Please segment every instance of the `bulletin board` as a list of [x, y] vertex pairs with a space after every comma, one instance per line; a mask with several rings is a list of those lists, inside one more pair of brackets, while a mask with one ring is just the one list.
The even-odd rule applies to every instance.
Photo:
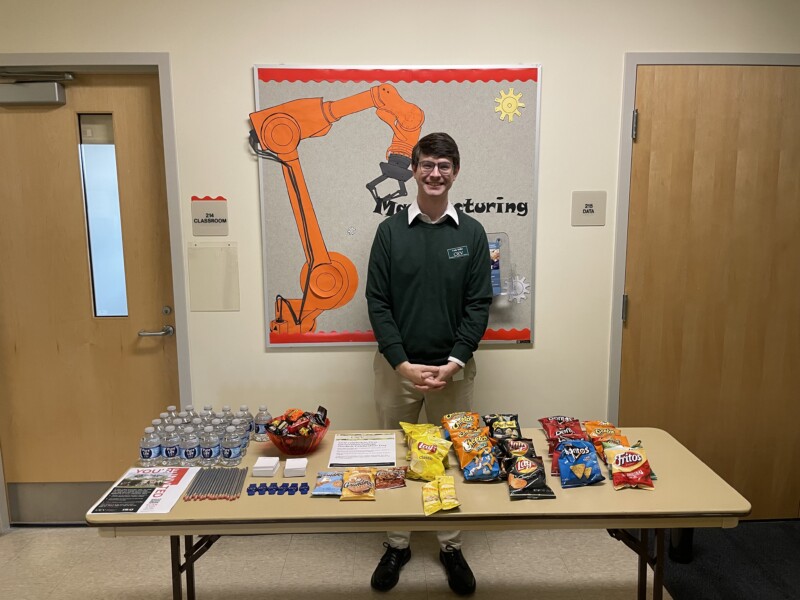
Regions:
[[407, 208], [416, 197], [416, 185], [410, 170], [410, 150], [419, 138], [437, 130], [449, 133], [460, 147], [461, 169], [449, 196], [454, 206], [483, 223], [490, 249], [494, 298], [483, 343], [531, 344], [533, 337], [535, 248], [540, 90], [540, 66], [450, 67], [301, 67], [256, 65], [254, 71], [256, 110], [250, 114], [250, 146], [259, 163], [267, 348], [374, 344], [364, 293], [369, 253], [377, 226], [384, 219]]

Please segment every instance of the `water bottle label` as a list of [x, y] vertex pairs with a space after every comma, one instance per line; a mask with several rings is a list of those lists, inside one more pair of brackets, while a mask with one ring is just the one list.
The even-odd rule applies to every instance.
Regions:
[[232, 459], [241, 458], [241, 446], [236, 446], [234, 447], [222, 447], [222, 455], [225, 460]]
[[180, 458], [187, 460], [192, 460], [198, 458], [198, 449], [195, 445], [195, 447], [185, 448], [180, 448]]
[[255, 433], [258, 435], [265, 435], [267, 431], [267, 424], [256, 424], [255, 427]]
[[163, 446], [163, 456], [166, 458], [179, 458], [179, 446], [176, 445], [172, 446]]
[[140, 457], [144, 460], [148, 460], [157, 458], [161, 456], [161, 447], [159, 446], [150, 448], [148, 447], [140, 447]]
[[201, 447], [201, 458], [206, 459], [213, 459], [218, 458], [220, 451], [219, 446], [214, 446], [210, 447]]

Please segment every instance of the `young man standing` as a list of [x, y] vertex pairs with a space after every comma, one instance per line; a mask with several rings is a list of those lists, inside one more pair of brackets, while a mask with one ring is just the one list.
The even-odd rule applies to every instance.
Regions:
[[[417, 184], [417, 199], [408, 209], [383, 221], [378, 228], [370, 254], [366, 291], [370, 321], [378, 343], [378, 353], [375, 358], [375, 401], [381, 427], [395, 430], [401, 421], [416, 423], [424, 404], [428, 422], [439, 424], [443, 415], [453, 412], [471, 410], [474, 380], [476, 369], [473, 354], [486, 329], [492, 297], [488, 243], [484, 229], [478, 221], [456, 209], [448, 200], [448, 194], [460, 170], [460, 155], [455, 141], [446, 133], [432, 133], [419, 140], [412, 153], [412, 171]], [[471, 594], [476, 588], [474, 576], [462, 554], [460, 531], [440, 531], [437, 535], [440, 545], [440, 559], [446, 570], [450, 587], [458, 594]], [[397, 584], [401, 568], [410, 560], [410, 532], [388, 532], [386, 551], [372, 576], [371, 586], [386, 592]]]

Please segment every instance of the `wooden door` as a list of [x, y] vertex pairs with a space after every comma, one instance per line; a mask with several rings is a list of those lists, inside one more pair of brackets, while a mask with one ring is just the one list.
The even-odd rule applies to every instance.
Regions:
[[800, 479], [794, 475], [800, 456], [800, 309], [800, 67], [744, 66], [640, 66], [637, 71], [638, 138], [633, 147], [625, 289], [629, 299], [627, 322], [623, 329], [619, 424], [665, 428], [743, 494], [753, 504], [752, 518], [795, 518], [798, 514]]
[[[169, 404], [179, 403], [175, 337], [139, 337], [139, 330], [159, 330], [175, 321], [163, 308], [173, 306], [172, 281], [158, 79], [149, 75], [81, 75], [66, 88], [67, 104], [60, 107], [0, 108], [0, 197], [2, 201], [0, 227], [0, 437], [7, 483], [56, 482], [87, 482], [115, 480], [137, 458], [137, 440], [145, 426]], [[128, 317], [95, 317], [90, 262], [103, 257], [89, 255], [79, 148], [78, 114], [110, 114], [113, 122], [128, 309]]]

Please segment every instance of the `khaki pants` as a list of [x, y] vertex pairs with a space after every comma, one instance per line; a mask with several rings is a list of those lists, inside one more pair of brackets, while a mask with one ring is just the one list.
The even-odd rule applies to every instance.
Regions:
[[[385, 429], [398, 429], [400, 422], [418, 423], [421, 410], [425, 407], [426, 421], [440, 426], [442, 416], [454, 412], [471, 410], [475, 377], [477, 372], [475, 361], [471, 359], [455, 378], [440, 390], [426, 393], [416, 389], [413, 383], [402, 377], [392, 368], [380, 352], [376, 352], [373, 363], [374, 371], [374, 399], [380, 426]], [[442, 550], [448, 545], [456, 548], [461, 548], [460, 531], [439, 531], [437, 535]], [[401, 549], [409, 546], [410, 532], [404, 531], [387, 532], [390, 546]]]

